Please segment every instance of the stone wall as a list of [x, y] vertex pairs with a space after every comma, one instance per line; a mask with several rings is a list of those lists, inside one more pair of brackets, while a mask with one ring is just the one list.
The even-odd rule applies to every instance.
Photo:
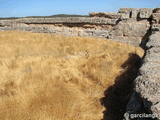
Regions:
[[[135, 85], [134, 92], [130, 101], [128, 104], [127, 108], [127, 112], [125, 115], [127, 114], [127, 116], [126, 120], [133, 120], [136, 118], [132, 118], [132, 115], [137, 114], [141, 114], [146, 113], [151, 114], [159, 118], [157, 119], [160, 120], [160, 32], [156, 32], [149, 37], [149, 41], [147, 43], [147, 50], [144, 58], [142, 61], [142, 65], [139, 70], [139, 73], [136, 79], [135, 80]], [[138, 120], [146, 120], [145, 118], [137, 117]], [[130, 119], [128, 118], [130, 115]], [[151, 117], [150, 120], [152, 119]]]
[[[0, 20], [0, 30], [19, 30], [35, 32], [49, 33], [67, 36], [76, 36], [95, 37], [102, 37], [110, 40], [127, 43], [137, 46], [140, 46], [148, 40], [146, 39], [149, 35], [150, 34], [148, 30], [150, 29], [150, 20], [153, 10], [151, 9], [144, 9], [126, 8], [122, 8], [117, 12], [119, 13], [107, 12], [93, 12], [89, 13], [90, 17], [66, 17], [44, 18], [24, 18], [13, 20]], [[157, 15], [152, 15], [157, 23], [156, 19]], [[158, 13], [153, 13], [156, 14]]]
[[[145, 55], [143, 58], [141, 67], [140, 67], [138, 75], [134, 82], [134, 91], [130, 100], [127, 107], [126, 111], [127, 111], [124, 116], [125, 120], [160, 120], [160, 23], [156, 21], [160, 21], [160, 9], [156, 8], [158, 9], [155, 9], [153, 15], [152, 13], [151, 37], [150, 35], [149, 40], [146, 44], [146, 50]], [[134, 116], [136, 115], [142, 115], [140, 116]]]

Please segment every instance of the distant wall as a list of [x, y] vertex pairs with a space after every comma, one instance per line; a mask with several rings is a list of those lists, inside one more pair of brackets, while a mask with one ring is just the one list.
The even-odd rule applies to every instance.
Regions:
[[[13, 20], [0, 20], [0, 30], [18, 30], [36, 32], [49, 33], [67, 36], [76, 36], [97, 37], [101, 37], [115, 41], [127, 43], [137, 46], [141, 45], [147, 41], [147, 38], [150, 34], [151, 21], [151, 17], [153, 13], [153, 9], [144, 9], [126, 8], [122, 8], [117, 12], [119, 13], [107, 12], [93, 12], [89, 13], [90, 17], [65, 17], [43, 18], [24, 18]], [[154, 20], [155, 19], [155, 23], [159, 22], [160, 21], [156, 21], [156, 17], [160, 17], [156, 15], [153, 15]]]

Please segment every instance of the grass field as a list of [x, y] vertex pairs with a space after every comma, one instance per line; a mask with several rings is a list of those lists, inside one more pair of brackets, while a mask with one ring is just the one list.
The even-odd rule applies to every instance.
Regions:
[[104, 91], [115, 83], [116, 77], [126, 71], [127, 67], [123, 68], [120, 66], [129, 58], [129, 54], [136, 54], [141, 57], [143, 56], [143, 50], [139, 48], [130, 45], [103, 40], [96, 38], [72, 37], [55, 36], [48, 34], [24, 32], [10, 31], [1, 31], [0, 34], [0, 101], [0, 120], [101, 120], [103, 117], [103, 112], [106, 108], [101, 105], [100, 99], [104, 96]]

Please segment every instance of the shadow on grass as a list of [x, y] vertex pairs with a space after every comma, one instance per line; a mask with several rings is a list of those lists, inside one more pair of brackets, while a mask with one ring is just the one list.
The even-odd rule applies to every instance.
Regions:
[[136, 78], [138, 70], [140, 66], [140, 63], [141, 59], [138, 55], [134, 54], [130, 54], [130, 56], [129, 58], [121, 67], [125, 69], [125, 72], [124, 72], [119, 76], [115, 79], [115, 84], [107, 89], [104, 93], [105, 97], [101, 98], [101, 104], [107, 109], [104, 111], [104, 115], [102, 120], [122, 120], [123, 118], [123, 116], [126, 110], [127, 103], [129, 102], [133, 89], [133, 83], [135, 78]]

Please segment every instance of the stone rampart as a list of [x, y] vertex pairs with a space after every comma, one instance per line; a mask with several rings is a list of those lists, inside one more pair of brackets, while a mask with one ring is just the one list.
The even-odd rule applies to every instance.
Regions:
[[152, 22], [158, 23], [157, 18], [159, 14], [156, 9], [152, 15], [153, 9], [144, 9], [126, 8], [122, 8], [117, 12], [119, 13], [107, 12], [93, 12], [89, 13], [90, 17], [64, 17], [42, 18], [24, 18], [13, 20], [0, 20], [0, 30], [19, 30], [35, 32], [49, 33], [67, 36], [76, 36], [97, 37], [102, 37], [110, 40], [127, 43], [137, 46], [140, 46], [148, 40], [146, 39], [150, 34], [149, 32], [151, 20], [150, 22], [151, 15], [154, 20]]
[[[127, 107], [127, 112], [125, 115], [125, 120], [135, 120], [135, 117], [132, 116], [136, 114], [142, 115], [143, 113], [147, 113], [147, 115], [151, 115], [153, 117], [142, 116], [144, 117], [137, 117], [136, 119], [140, 120], [144, 120], [148, 119], [152, 120], [160, 120], [160, 32], [158, 32], [160, 31], [156, 32], [150, 36], [146, 46], [148, 48], [144, 57], [142, 61], [142, 64], [139, 70], [139, 73], [136, 79], [135, 80], [135, 85], [134, 92]], [[151, 118], [154, 117], [156, 118]]]
[[158, 8], [153, 10], [154, 12], [152, 15], [152, 23], [151, 31], [151, 35], [149, 36], [149, 40], [146, 44], [146, 50], [145, 55], [143, 58], [141, 67], [140, 67], [138, 75], [134, 82], [134, 91], [130, 100], [127, 107], [126, 111], [127, 111], [124, 116], [125, 120], [160, 120], [160, 23], [158, 22], [156, 22], [160, 20], [160, 8], [159, 10]]

